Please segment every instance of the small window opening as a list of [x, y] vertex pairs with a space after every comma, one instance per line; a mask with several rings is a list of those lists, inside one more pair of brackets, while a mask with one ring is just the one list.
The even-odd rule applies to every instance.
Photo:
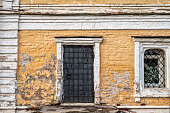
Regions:
[[165, 87], [165, 52], [163, 50], [159, 49], [149, 49], [145, 51], [144, 56], [144, 87], [147, 88], [161, 88]]

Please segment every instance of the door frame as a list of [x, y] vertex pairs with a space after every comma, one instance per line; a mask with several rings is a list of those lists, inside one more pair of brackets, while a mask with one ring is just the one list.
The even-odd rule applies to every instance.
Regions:
[[62, 102], [63, 88], [63, 47], [61, 46], [66, 45], [93, 45], [94, 57], [94, 89], [95, 94], [94, 97], [94, 104], [100, 104], [100, 44], [102, 41], [102, 37], [55, 37], [55, 40], [57, 44], [57, 71], [56, 88], [56, 101], [57, 103], [61, 103]]

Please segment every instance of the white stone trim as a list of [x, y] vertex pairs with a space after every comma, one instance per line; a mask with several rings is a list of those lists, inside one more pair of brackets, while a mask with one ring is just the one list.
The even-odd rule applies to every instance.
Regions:
[[103, 38], [98, 37], [92, 38], [94, 37], [85, 38], [87, 37], [80, 38], [82, 37], [78, 38], [80, 37], [71, 37], [73, 38], [69, 37], [68, 38], [62, 37], [64, 38], [60, 37], [62, 38], [55, 38], [55, 40], [57, 43], [61, 43], [65, 45], [70, 44], [68, 45], [73, 45], [71, 44], [75, 45], [76, 44], [85, 45], [89, 44], [87, 45], [91, 44], [94, 45], [94, 43], [101, 43], [102, 39]]
[[15, 110], [17, 108], [15, 107], [0, 107], [0, 110]]
[[94, 50], [94, 56], [95, 54], [94, 63], [94, 84], [95, 98], [95, 104], [100, 104], [100, 43], [98, 42], [97, 44], [95, 41]]
[[30, 108], [30, 106], [16, 106], [16, 109], [22, 109], [20, 110]]
[[[169, 41], [170, 43], [170, 38], [168, 37], [161, 38], [157, 37], [156, 38], [150, 37], [144, 38], [134, 37], [135, 43], [135, 98], [136, 102], [138, 102], [140, 101], [140, 97], [170, 97], [170, 46]], [[166, 58], [165, 71], [165, 79], [166, 84], [165, 88], [144, 88], [144, 51], [148, 49], [153, 49], [156, 48], [161, 49], [165, 51]]]
[[121, 108], [124, 109], [122, 108], [127, 109], [125, 108], [130, 109], [170, 109], [170, 106], [117, 106], [117, 108]]
[[62, 77], [62, 62], [61, 64], [62, 58], [62, 49], [61, 51], [62, 47], [62, 44], [61, 43], [57, 43], [57, 75], [56, 88], [56, 92], [57, 102], [61, 102], [62, 98], [62, 86], [63, 82]]
[[[155, 5], [157, 4], [136, 5], [130, 4], [132, 5], [121, 5], [109, 4], [111, 5], [103, 4], [96, 4], [92, 5], [88, 4], [74, 4], [50, 5], [36, 4], [38, 5], [20, 5], [21, 14], [34, 14], [38, 13], [45, 14], [80, 14], [85, 13], [94, 14], [98, 13], [105, 14], [120, 14], [127, 13], [131, 14], [136, 13], [150, 13], [154, 14], [155, 13], [170, 13], [169, 8], [170, 10], [169, 4], [161, 4]], [[16, 4], [15, 6], [17, 6]], [[139, 10], [136, 10], [137, 9]]]
[[140, 81], [140, 57], [141, 59], [140, 54], [140, 43], [139, 42], [135, 42], [135, 101], [138, 102], [140, 101], [140, 97], [139, 99], [140, 95], [140, 86], [141, 88], [140, 84], [141, 86]]
[[62, 49], [62, 45], [93, 45], [94, 47], [94, 56], [95, 54], [94, 63], [94, 87], [95, 97], [94, 104], [99, 104], [100, 102], [100, 44], [102, 41], [102, 37], [93, 37], [89, 38], [85, 37], [77, 38], [79, 37], [75, 38], [73, 37], [71, 38], [67, 37], [69, 38], [63, 37], [64, 38], [60, 37], [61, 38], [57, 37], [59, 38], [55, 38], [55, 40], [57, 44], [57, 74], [56, 91], [56, 95], [57, 101], [58, 103], [62, 102], [63, 84], [62, 76], [63, 68], [62, 64], [63, 56]]
[[[17, 80], [18, 61], [18, 31], [19, 15], [14, 14], [12, 15], [5, 15], [5, 14], [0, 16], [0, 42], [1, 40], [0, 47], [0, 56], [5, 56], [9, 57], [8, 59], [4, 60], [0, 60], [0, 75], [1, 79], [0, 90], [1, 99], [0, 100], [0, 109], [15, 109], [16, 103], [16, 90], [17, 84], [16, 86]], [[6, 5], [10, 4], [10, 8], [12, 8], [12, 4], [13, 0], [6, 0]], [[13, 10], [11, 9], [4, 9], [7, 10]], [[3, 95], [5, 96], [2, 96]]]
[[[115, 30], [120, 29], [122, 30], [127, 29], [131, 30], [132, 29], [136, 30], [145, 29], [162, 29], [160, 30], [166, 29], [170, 29], [170, 15], [150, 15], [146, 16], [132, 15], [121, 15], [101, 16], [86, 16], [88, 15], [82, 16], [59, 16], [39, 15], [22, 15], [20, 16], [19, 25], [19, 30], [107, 30]], [[8, 24], [7, 26], [11, 27], [14, 25], [10, 24], [10, 26]]]

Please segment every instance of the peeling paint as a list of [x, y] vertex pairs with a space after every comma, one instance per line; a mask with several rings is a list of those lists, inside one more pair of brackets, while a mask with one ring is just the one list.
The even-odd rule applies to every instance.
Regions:
[[[54, 42], [54, 37], [59, 37], [70, 36], [74, 37], [79, 36], [103, 36], [103, 41], [100, 47], [101, 56], [100, 79], [100, 97], [102, 105], [121, 106], [140, 106], [145, 104], [147, 106], [169, 106], [169, 98], [141, 98], [141, 103], [136, 103], [134, 97], [136, 89], [134, 85], [135, 80], [134, 75], [134, 44], [133, 40], [130, 36], [148, 36], [163, 35], [167, 36], [170, 35], [169, 30], [65, 30], [61, 31], [20, 31], [19, 34], [19, 63], [20, 63], [18, 75], [18, 88], [19, 92], [17, 95], [17, 104], [22, 106], [27, 105], [33, 106], [44, 105], [54, 105], [58, 101], [56, 97], [57, 93], [57, 87], [55, 82], [62, 82], [59, 77], [58, 81], [56, 74], [58, 70], [58, 76], [61, 72], [61, 67], [57, 67], [56, 61], [57, 62], [61, 63], [61, 61], [56, 59], [57, 54], [57, 45], [55, 41]], [[21, 64], [21, 57], [23, 53], [27, 54], [35, 59], [31, 63], [25, 66], [26, 67], [25, 72], [23, 72], [24, 68]], [[23, 43], [30, 43], [30, 46], [23, 46]], [[41, 44], [39, 43], [41, 40]], [[40, 95], [42, 96], [35, 96]]]
[[10, 68], [10, 66], [5, 66], [0, 69], [9, 70]]
[[[20, 96], [20, 97], [26, 101], [33, 101], [29, 105], [39, 106], [44, 104], [48, 104], [49, 103], [48, 101], [44, 103], [43, 100], [44, 102], [46, 98], [51, 98], [50, 103], [54, 103], [55, 94], [50, 94], [53, 93], [48, 91], [50, 90], [54, 90], [55, 86], [56, 78], [55, 74], [56, 68], [56, 56], [53, 54], [51, 54], [51, 58], [47, 61], [46, 62], [45, 66], [44, 66], [36, 71], [36, 72], [32, 74], [33, 73], [28, 73], [29, 69], [26, 65], [33, 63], [34, 61], [33, 57], [30, 56], [26, 54], [22, 54], [21, 61], [21, 68], [25, 71], [23, 72], [28, 72], [24, 75], [21, 75], [19, 76], [20, 78], [25, 77], [27, 77], [26, 78], [22, 84], [18, 88], [18, 92], [17, 92]], [[44, 84], [49, 84], [50, 86], [46, 88], [45, 88]], [[44, 74], [47, 73], [49, 74]], [[35, 101], [38, 100], [40, 101]], [[27, 103], [26, 105], [28, 105]]]
[[4, 61], [8, 58], [6, 56], [0, 56], [0, 61]]
[[140, 85], [137, 81], [136, 86], [136, 92], [140, 92], [140, 89], [139, 85]]
[[23, 53], [21, 57], [21, 65], [24, 67], [29, 64], [33, 61], [34, 61], [34, 58], [25, 53]]
[[[102, 100], [106, 102], [104, 103], [109, 103], [111, 99], [115, 104], [115, 105], [119, 104], [124, 105], [128, 105], [130, 104], [126, 102], [128, 98], [129, 99], [130, 99], [130, 95], [129, 92], [130, 94], [133, 90], [133, 87], [131, 87], [130, 78], [130, 76], [129, 71], [125, 71], [123, 75], [121, 75], [116, 72], [115, 72], [110, 75], [108, 75], [106, 74], [103, 81], [101, 82], [106, 84], [107, 85], [102, 84], [102, 88], [101, 86], [102, 92], [106, 92], [104, 96], [104, 94], [101, 95], [104, 100]], [[125, 93], [126, 91], [126, 95], [121, 95]]]

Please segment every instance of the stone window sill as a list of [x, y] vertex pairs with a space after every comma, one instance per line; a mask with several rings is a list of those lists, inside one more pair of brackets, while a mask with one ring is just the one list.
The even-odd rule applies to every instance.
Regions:
[[170, 97], [170, 89], [168, 88], [145, 88], [141, 93], [140, 97]]

